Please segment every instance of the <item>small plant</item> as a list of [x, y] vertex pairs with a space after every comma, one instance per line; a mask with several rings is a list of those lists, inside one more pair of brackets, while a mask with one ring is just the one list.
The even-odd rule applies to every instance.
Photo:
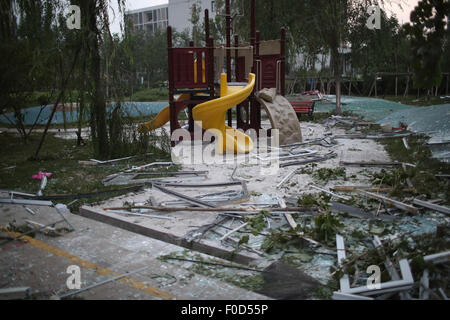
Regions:
[[248, 222], [248, 227], [250, 230], [255, 236], [263, 230], [266, 226], [265, 215], [266, 213], [267, 212], [263, 211], [259, 214], [254, 216], [250, 216], [245, 218], [246, 222]]
[[312, 207], [317, 206], [326, 210], [327, 209], [329, 208], [329, 202], [331, 198], [330, 196], [324, 193], [321, 193], [317, 195], [309, 194], [304, 194], [299, 198], [297, 202], [299, 206], [304, 207]]
[[265, 239], [261, 246], [261, 249], [268, 253], [276, 253], [282, 250], [286, 250], [290, 247], [293, 247], [297, 249], [302, 249], [304, 244], [302, 239], [298, 235], [296, 231], [289, 229], [288, 231], [282, 230], [271, 230], [269, 235]]
[[338, 168], [334, 169], [328, 168], [320, 168], [313, 173], [313, 178], [314, 178], [321, 181], [321, 182], [326, 184], [329, 180], [336, 180], [341, 178], [342, 179], [346, 180], [346, 172], [345, 168]]
[[334, 216], [330, 213], [327, 213], [317, 216], [314, 220], [315, 225], [314, 230], [314, 237], [320, 241], [324, 240], [326, 242], [333, 239], [338, 231], [343, 225], [339, 220], [339, 219]]

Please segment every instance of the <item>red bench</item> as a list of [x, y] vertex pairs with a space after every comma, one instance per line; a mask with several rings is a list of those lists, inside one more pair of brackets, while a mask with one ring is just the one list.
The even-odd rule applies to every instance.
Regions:
[[308, 114], [311, 118], [312, 116], [314, 111], [315, 101], [290, 101], [290, 103], [292, 106], [297, 115], [302, 114]]

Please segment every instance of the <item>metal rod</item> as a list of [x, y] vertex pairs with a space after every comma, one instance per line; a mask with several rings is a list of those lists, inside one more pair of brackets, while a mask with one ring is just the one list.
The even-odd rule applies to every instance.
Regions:
[[195, 205], [196, 205], [207, 208], [215, 208], [216, 206], [206, 202], [193, 198], [171, 190], [165, 188], [161, 185], [155, 184], [153, 184], [153, 187], [158, 190], [162, 192], [173, 196], [184, 200]]
[[220, 238], [220, 241], [222, 241], [226, 239], [232, 234], [247, 226], [248, 224], [248, 222], [247, 222], [245, 223], [244, 223], [232, 230], [226, 233], [225, 235]]
[[142, 214], [130, 212], [115, 210], [106, 210], [109, 212], [120, 214], [124, 214], [134, 216], [144, 217], [151, 218], [164, 219], [169, 220], [173, 220], [176, 218], [171, 217], [159, 216], [148, 214]]

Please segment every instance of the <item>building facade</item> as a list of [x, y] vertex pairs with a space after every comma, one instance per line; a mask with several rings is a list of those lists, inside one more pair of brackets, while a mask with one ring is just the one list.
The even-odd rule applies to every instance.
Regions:
[[125, 15], [126, 19], [130, 19], [132, 23], [132, 31], [142, 30], [151, 34], [158, 29], [165, 29], [169, 24], [169, 4], [162, 4], [164, 5], [153, 6], [135, 10], [127, 11]]
[[190, 21], [191, 15], [191, 10], [192, 6], [198, 4], [201, 6], [200, 23], [203, 23], [204, 15], [204, 10], [208, 8], [210, 18], [213, 19], [216, 13], [215, 0], [169, 0], [167, 4], [160, 5], [127, 11], [125, 15], [126, 19], [130, 19], [132, 24], [132, 31], [142, 30], [147, 32], [152, 33], [159, 28], [165, 29], [169, 25], [179, 32], [192, 30], [192, 25]]

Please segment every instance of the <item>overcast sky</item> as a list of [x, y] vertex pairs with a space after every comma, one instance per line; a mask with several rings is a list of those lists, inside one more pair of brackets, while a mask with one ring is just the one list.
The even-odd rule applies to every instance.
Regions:
[[[419, 0], [385, 0], [385, 2], [391, 2], [391, 5], [387, 4], [385, 8], [389, 15], [396, 14], [398, 19], [401, 24], [404, 23], [409, 22], [409, 17], [410, 13], [417, 4]], [[129, 10], [139, 9], [141, 8], [168, 3], [168, 0], [126, 0], [126, 9]], [[120, 32], [120, 22], [117, 17], [111, 24], [111, 31], [114, 33]], [[114, 1], [112, 1], [112, 7], [117, 13], [117, 8]], [[399, 7], [399, 3], [400, 4], [402, 8]]]

